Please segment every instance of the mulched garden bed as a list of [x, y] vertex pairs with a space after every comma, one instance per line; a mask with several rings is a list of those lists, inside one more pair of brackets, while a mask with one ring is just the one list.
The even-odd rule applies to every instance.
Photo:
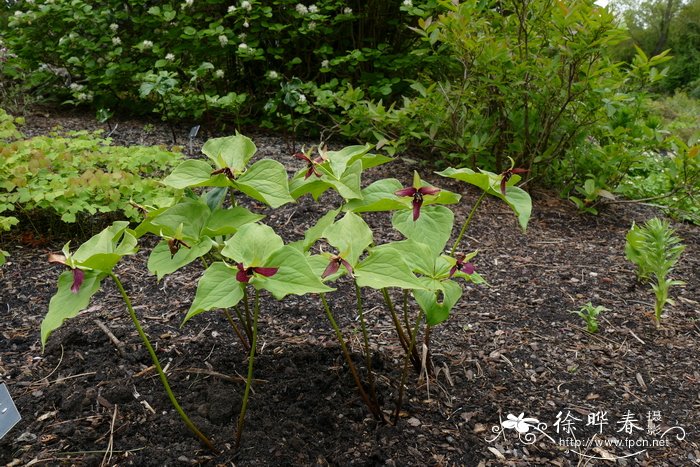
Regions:
[[[169, 375], [173, 389], [186, 411], [219, 448], [219, 453], [209, 452], [189, 433], [171, 407], [114, 286], [107, 281], [88, 309], [53, 333], [43, 354], [38, 331], [61, 269], [46, 262], [48, 252], [58, 252], [69, 237], [48, 235], [39, 242], [28, 224], [4, 236], [0, 247], [10, 252], [9, 262], [0, 269], [0, 378], [8, 387], [23, 418], [0, 442], [0, 465], [460, 465], [471, 466], [592, 465], [700, 466], [700, 228], [685, 224], [673, 224], [687, 247], [673, 275], [687, 285], [671, 289], [676, 305], [669, 305], [659, 330], [653, 322], [653, 294], [648, 286], [636, 283], [633, 265], [624, 258], [625, 234], [632, 224], [659, 215], [651, 207], [628, 203], [610, 205], [597, 216], [579, 215], [574, 206], [547, 191], [532, 190], [534, 212], [525, 236], [507, 206], [495, 199], [485, 200], [467, 233], [467, 250], [480, 250], [473, 263], [491, 286], [469, 286], [449, 321], [433, 329], [433, 361], [438, 376], [427, 382], [411, 374], [399, 425], [379, 425], [363, 407], [317, 296], [289, 297], [282, 302], [263, 300], [254, 384], [241, 451], [232, 449], [248, 357], [221, 312], [210, 312], [195, 317], [181, 330], [180, 324], [193, 297], [203, 267], [193, 264], [159, 282], [146, 272], [147, 248], [116, 268]], [[393, 410], [401, 366], [401, 349], [379, 294], [366, 294], [379, 396], [387, 410]], [[464, 195], [455, 209], [459, 225], [479, 194], [455, 181], [432, 176], [429, 170], [398, 161], [369, 172], [363, 182], [392, 175], [409, 184], [415, 168], [430, 182]], [[277, 210], [264, 220], [291, 241], [327, 209], [307, 198]], [[157, 124], [146, 132], [142, 122], [121, 121], [113, 136], [115, 144], [172, 144], [171, 129]], [[361, 345], [351, 289], [345, 284], [328, 298], [352, 348], [359, 353]], [[58, 124], [65, 129], [96, 129], [95, 121], [79, 115], [36, 115], [26, 118], [25, 135], [45, 134]], [[302, 164], [290, 157], [290, 142], [270, 135], [251, 135], [262, 154], [299, 169]], [[589, 301], [610, 309], [602, 314], [599, 334], [587, 334], [583, 321], [570, 312]], [[367, 216], [379, 243], [397, 236], [386, 213]], [[501, 427], [501, 421], [522, 414], [546, 424], [524, 433]], [[179, 128], [180, 144], [186, 145], [187, 128]], [[324, 196], [320, 201], [333, 207], [334, 199]], [[203, 133], [194, 143], [201, 148]]]

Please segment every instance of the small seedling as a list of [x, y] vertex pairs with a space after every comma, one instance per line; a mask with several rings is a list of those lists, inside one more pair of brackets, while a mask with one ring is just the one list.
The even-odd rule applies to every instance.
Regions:
[[599, 327], [597, 319], [600, 314], [604, 311], [609, 311], [608, 309], [602, 306], [593, 306], [591, 302], [589, 302], [584, 305], [577, 311], [569, 311], [575, 314], [582, 318], [585, 322], [589, 333], [594, 333], [598, 331]]

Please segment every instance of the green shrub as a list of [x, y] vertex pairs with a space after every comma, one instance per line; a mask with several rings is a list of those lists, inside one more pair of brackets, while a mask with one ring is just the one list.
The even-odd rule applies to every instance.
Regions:
[[111, 146], [109, 140], [87, 132], [73, 132], [67, 138], [55, 134], [13, 141], [0, 147], [0, 230], [8, 230], [19, 221], [9, 213], [18, 210], [30, 216], [33, 212], [40, 211], [56, 214], [65, 222], [76, 222], [82, 214], [109, 213], [120, 213], [130, 219], [136, 220], [141, 218], [137, 205], [166, 205], [178, 193], [174, 190], [163, 186], [154, 178], [181, 161], [182, 155], [159, 147], [123, 147]]

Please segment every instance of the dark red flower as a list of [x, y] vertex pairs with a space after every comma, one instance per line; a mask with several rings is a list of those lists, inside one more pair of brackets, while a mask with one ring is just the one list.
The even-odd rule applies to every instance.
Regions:
[[181, 246], [183, 246], [189, 249], [191, 247], [188, 245], [183, 241], [179, 239], [171, 239], [169, 240], [168, 241], [168, 246], [172, 257], [173, 256], [179, 251], [179, 250]]
[[73, 283], [71, 287], [71, 292], [76, 293], [78, 293], [81, 286], [84, 280], [84, 271], [80, 269], [74, 269], [72, 270], [73, 276]]
[[348, 272], [352, 277], [353, 269], [349, 262], [344, 259], [338, 255], [333, 255], [328, 266], [324, 271], [321, 277], [325, 278], [337, 272], [342, 264]]
[[225, 174], [228, 179], [233, 180], [235, 179], [235, 176], [232, 171], [229, 167], [223, 167], [225, 168], [218, 169], [212, 172], [211, 171], [211, 175]]
[[456, 263], [451, 269], [449, 275], [450, 279], [458, 271], [462, 272], [469, 275], [475, 273], [475, 267], [470, 263], [465, 261], [466, 256], [462, 253], [456, 253], [455, 256]]
[[501, 178], [500, 189], [501, 193], [505, 196], [506, 192], [506, 185], [508, 181], [509, 181], [513, 174], [523, 174], [528, 172], [528, 170], [520, 168], [512, 168], [512, 167], [507, 170], [501, 174]]
[[307, 179], [313, 174], [318, 177], [320, 177], [323, 175], [317, 170], [316, 166], [320, 164], [324, 161], [323, 157], [319, 157], [315, 159], [311, 159], [308, 155], [303, 152], [294, 153], [294, 157], [298, 159], [303, 160], [307, 163], [307, 170], [305, 175], [305, 179]]
[[244, 283], [248, 283], [255, 273], [262, 275], [266, 277], [270, 277], [277, 273], [279, 268], [252, 267], [245, 267], [242, 263], [238, 263], [237, 266], [238, 271], [236, 275], [236, 279], [240, 282]]
[[416, 221], [419, 217], [424, 195], [436, 195], [440, 190], [439, 188], [428, 186], [424, 186], [419, 188], [413, 187], [404, 188], [395, 192], [396, 196], [404, 196], [413, 198], [412, 204], [413, 208], [413, 220]]

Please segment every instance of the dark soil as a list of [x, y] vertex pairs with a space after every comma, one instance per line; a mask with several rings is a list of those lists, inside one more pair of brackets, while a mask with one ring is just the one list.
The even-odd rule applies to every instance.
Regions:
[[[21, 227], [5, 237], [0, 247], [10, 252], [9, 262], [0, 269], [0, 378], [8, 387], [23, 418], [0, 442], [0, 465], [25, 465], [453, 465], [476, 466], [509, 465], [700, 465], [700, 228], [674, 223], [687, 248], [672, 276], [687, 283], [670, 291], [676, 303], [668, 306], [659, 330], [653, 322], [653, 295], [649, 286], [636, 283], [633, 266], [624, 257], [625, 234], [631, 225], [657, 215], [651, 207], [634, 204], [610, 204], [598, 216], [578, 215], [574, 206], [546, 191], [532, 191], [534, 213], [524, 236], [507, 207], [494, 198], [484, 201], [468, 232], [468, 250], [479, 249], [474, 263], [491, 287], [469, 285], [450, 319], [432, 330], [433, 362], [437, 374], [426, 383], [411, 373], [398, 426], [378, 424], [362, 403], [317, 296], [263, 301], [254, 385], [240, 451], [233, 451], [236, 424], [247, 368], [247, 355], [221, 312], [201, 314], [180, 329], [203, 267], [193, 264], [159, 282], [146, 271], [148, 247], [116, 268], [154, 345], [183, 407], [220, 451], [212, 454], [189, 433], [171, 407], [115, 287], [107, 281], [88, 309], [53, 333], [43, 354], [38, 331], [61, 269], [46, 262], [47, 252], [57, 252], [69, 238], [48, 237], [46, 245], [29, 241]], [[403, 355], [379, 293], [365, 294], [379, 397], [388, 412], [394, 408]], [[292, 241], [326, 209], [307, 198], [264, 219]], [[345, 284], [329, 298], [361, 369], [361, 342], [351, 289]], [[146, 133], [142, 123], [122, 121], [113, 136], [115, 144], [171, 144], [171, 130], [158, 124]], [[88, 117], [33, 115], [23, 129], [26, 135], [45, 134], [57, 123], [68, 129], [98, 128]], [[605, 307], [598, 334], [587, 334], [583, 320], [569, 312], [590, 301]], [[463, 193], [463, 202], [455, 208], [458, 221], [464, 220], [478, 193], [421, 171], [434, 184]], [[289, 162], [290, 151], [279, 137], [253, 136], [262, 155]], [[414, 167], [398, 161], [369, 173], [365, 185], [374, 177], [395, 176], [409, 183]], [[521, 414], [547, 424], [525, 433], [499, 428], [501, 420]], [[387, 214], [368, 216], [378, 243], [395, 236]], [[605, 413], [608, 425], [593, 425], [595, 415]], [[595, 446], [595, 441], [622, 441], [622, 446]], [[624, 421], [633, 418], [635, 427], [626, 433]], [[567, 421], [573, 421], [574, 434], [566, 432]], [[574, 436], [583, 446], [571, 446]]]

